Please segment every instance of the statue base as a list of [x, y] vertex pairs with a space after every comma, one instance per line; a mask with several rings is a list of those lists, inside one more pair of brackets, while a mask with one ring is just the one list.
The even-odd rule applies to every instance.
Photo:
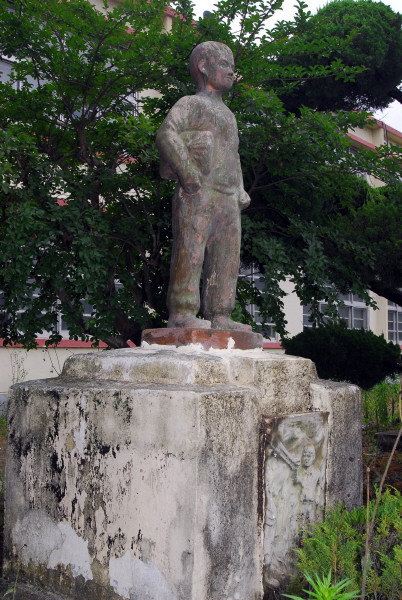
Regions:
[[317, 380], [314, 364], [307, 359], [255, 350], [200, 350], [197, 345], [178, 348], [155, 345], [70, 356], [60, 377], [15, 384], [9, 397], [4, 548], [4, 577], [41, 586], [67, 600], [257, 600], [278, 598], [292, 572], [300, 529], [322, 518], [324, 508], [342, 501], [349, 507], [360, 504], [362, 487], [360, 390], [353, 385]]
[[160, 328], [144, 330], [142, 336], [142, 343], [163, 345], [179, 347], [194, 344], [199, 344], [201, 349], [205, 350], [216, 349], [237, 349], [241, 350], [260, 349], [263, 347], [263, 335], [250, 331], [191, 328]]

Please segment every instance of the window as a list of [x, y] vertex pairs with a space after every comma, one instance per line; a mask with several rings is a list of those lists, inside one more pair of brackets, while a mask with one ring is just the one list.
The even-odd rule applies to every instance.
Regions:
[[[268, 321], [263, 323], [258, 307], [253, 304], [247, 307], [248, 312], [250, 313], [256, 323], [261, 325], [264, 324], [264, 339], [267, 341], [273, 342], [277, 341], [278, 337], [275, 328], [275, 323]], [[264, 289], [264, 284], [262, 275], [257, 271], [255, 271], [253, 265], [252, 265], [249, 271], [241, 273], [242, 277], [247, 280], [251, 281], [258, 290], [263, 291]]]
[[[53, 314], [53, 320], [59, 323], [59, 314], [57, 309], [58, 307], [54, 305], [48, 312], [47, 314]], [[37, 338], [46, 339], [50, 336], [50, 332], [44, 329], [37, 332]], [[30, 298], [34, 302], [39, 296], [40, 289], [36, 288], [31, 290]], [[25, 312], [27, 308], [22, 308], [16, 312], [16, 316], [17, 320], [22, 319]], [[31, 284], [34, 282], [30, 279], [29, 282]], [[42, 310], [42, 315], [47, 313]], [[27, 297], [27, 303], [29, 300]]]
[[135, 92], [126, 97], [125, 102], [130, 108], [132, 112], [131, 114], [134, 116], [138, 115], [139, 111], [139, 101], [138, 94], [139, 93]]
[[348, 328], [353, 329], [368, 329], [368, 309], [363, 299], [355, 294], [348, 294], [340, 296], [346, 306], [339, 309], [340, 316], [345, 320]]
[[[368, 182], [369, 182], [370, 178], [367, 172], [364, 172], [360, 171], [355, 173], [357, 176], [363, 179]], [[352, 145], [349, 149], [350, 154], [355, 155], [359, 152], [357, 148], [353, 146]]]
[[[63, 318], [63, 316], [60, 312], [58, 315], [58, 332], [65, 338], [69, 338], [69, 332], [67, 324]], [[93, 313], [93, 309], [92, 305], [91, 305], [86, 302], [82, 300], [81, 303], [83, 307], [83, 318], [84, 322], [91, 317]]]
[[[349, 293], [350, 294], [341, 295], [340, 298], [344, 302], [344, 306], [340, 306], [338, 310], [338, 314], [345, 322], [349, 329], [368, 329], [368, 309], [363, 299], [357, 295]], [[312, 323], [309, 319], [311, 314], [311, 305], [303, 306], [303, 327], [312, 327]], [[327, 304], [324, 302], [319, 302], [319, 310], [322, 314], [326, 312]], [[324, 322], [329, 322], [328, 318], [324, 317]]]
[[[310, 304], [308, 305], [303, 306], [303, 328], [308, 327], [312, 327], [313, 325], [310, 319], [312, 307], [312, 305]], [[320, 304], [319, 302], [319, 309], [320, 313], [324, 313], [326, 309], [327, 305], [325, 303], [321, 302]], [[328, 322], [328, 319], [324, 317], [324, 322]]]
[[13, 65], [13, 62], [2, 57], [0, 59], [0, 81], [4, 83], [8, 81], [11, 74], [12, 69]]
[[388, 340], [398, 344], [402, 345], [402, 307], [394, 303], [389, 301], [388, 304]]
[[[8, 81], [12, 72], [15, 61], [14, 57], [0, 57], [0, 82], [5, 83]], [[24, 80], [20, 80], [16, 81], [12, 84], [14, 89], [20, 90], [24, 85], [28, 84], [31, 88], [36, 89], [39, 84], [38, 80], [28, 75]]]
[[[69, 337], [69, 332], [66, 321], [63, 319], [63, 315], [60, 310], [60, 303], [57, 301], [49, 311], [54, 315], [54, 322], [56, 325], [56, 330], [62, 337], [68, 339]], [[92, 305], [82, 300], [81, 303], [83, 307], [83, 316], [84, 322], [91, 317], [94, 311]], [[0, 289], [0, 319], [7, 319], [7, 314], [4, 310], [5, 300], [4, 292]], [[46, 339], [50, 336], [50, 332], [43, 329], [37, 332], [36, 337], [40, 339]], [[16, 320], [23, 318], [26, 308], [21, 308], [16, 313]], [[39, 289], [34, 289], [31, 294], [32, 301], [39, 296]]]

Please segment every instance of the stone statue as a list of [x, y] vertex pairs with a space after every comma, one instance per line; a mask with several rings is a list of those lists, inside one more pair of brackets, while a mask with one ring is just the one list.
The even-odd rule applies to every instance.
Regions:
[[[222, 94], [231, 89], [234, 77], [234, 59], [231, 51], [225, 44], [209, 41], [200, 44], [193, 50], [190, 60], [190, 71], [197, 88], [196, 95], [183, 97], [172, 107], [157, 134], [157, 144], [161, 157], [161, 174], [163, 178], [177, 180], [173, 201], [173, 247], [167, 305], [169, 310], [168, 327], [190, 328], [251, 330], [250, 326], [235, 322], [230, 319], [235, 303], [236, 286], [240, 262], [240, 244], [241, 232], [240, 211], [249, 205], [250, 199], [244, 188], [238, 152], [238, 132], [235, 117], [222, 100]], [[201, 303], [203, 319], [197, 318]], [[200, 284], [201, 274], [203, 280], [201, 301], [200, 296]]]

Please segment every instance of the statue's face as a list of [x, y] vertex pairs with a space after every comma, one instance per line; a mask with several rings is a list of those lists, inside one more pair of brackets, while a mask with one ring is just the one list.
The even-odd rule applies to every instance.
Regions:
[[234, 76], [234, 62], [232, 52], [222, 52], [208, 57], [208, 59], [199, 63], [199, 67], [202, 73], [206, 74], [207, 82], [205, 88], [208, 91], [224, 93], [230, 90], [233, 84]]
[[315, 452], [314, 448], [310, 447], [305, 447], [303, 450], [302, 454], [301, 461], [302, 466], [306, 468], [311, 466], [314, 462], [315, 458]]

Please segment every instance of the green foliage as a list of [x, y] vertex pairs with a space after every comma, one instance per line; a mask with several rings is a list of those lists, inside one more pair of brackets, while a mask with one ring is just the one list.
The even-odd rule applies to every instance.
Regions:
[[[366, 200], [358, 210], [351, 213], [347, 222], [343, 221], [344, 227], [343, 231], [344, 239], [356, 244], [365, 244], [371, 250], [371, 259], [367, 261], [363, 268], [365, 278], [371, 290], [379, 294], [387, 297], [392, 301], [401, 304], [400, 296], [393, 297], [391, 290], [398, 287], [397, 282], [402, 281], [402, 264], [401, 260], [402, 244], [402, 239], [400, 235], [400, 212], [402, 208], [402, 194], [393, 192], [391, 188], [379, 188], [371, 190]], [[345, 257], [345, 267], [349, 264], [347, 257]], [[388, 159], [384, 157], [384, 168]], [[387, 235], [382, 234], [386, 231]]]
[[367, 424], [375, 424], [377, 428], [385, 428], [394, 424], [398, 419], [398, 398], [400, 387], [400, 382], [393, 382], [388, 380], [379, 383], [372, 388], [363, 392], [362, 399], [364, 418]]
[[[298, 35], [291, 39], [280, 60], [285, 64], [297, 64], [305, 68], [310, 65], [333, 66], [334, 62], [342, 58], [343, 65], [361, 67], [363, 71], [350, 78], [329, 77], [304, 81], [284, 97], [285, 104], [289, 110], [297, 110], [303, 105], [320, 110], [343, 110], [383, 108], [389, 104], [391, 97], [402, 98], [402, 93], [398, 90], [402, 77], [402, 15], [396, 13], [386, 4], [369, 0], [336, 0], [325, 5], [309, 20], [298, 26]], [[324, 51], [316, 44], [326, 40], [326, 47]]]
[[[132, 94], [152, 85], [162, 76], [158, 48], [164, 45], [166, 34], [162, 29], [163, 2], [127, 1], [108, 11], [108, 19], [85, 0], [58, 3], [54, 0], [38, 2], [14, 2], [14, 10], [9, 12], [7, 1], [0, 4], [1, 54], [17, 56], [12, 78], [23, 83], [18, 91], [10, 84], [1, 84], [0, 133], [0, 151], [3, 161], [0, 261], [2, 268], [0, 287], [4, 291], [5, 303], [1, 335], [8, 342], [21, 342], [27, 347], [35, 345], [36, 333], [48, 331], [50, 343], [61, 340], [57, 328], [57, 311], [60, 306], [71, 337], [107, 341], [112, 345], [122, 345], [130, 338], [138, 342], [141, 328], [151, 323], [150, 310], [155, 309], [163, 319], [166, 271], [169, 211], [165, 184], [157, 181], [156, 153], [153, 140], [156, 126], [143, 116], [133, 115]], [[94, 307], [90, 319], [83, 319], [83, 300]]]
[[[312, 577], [307, 573], [304, 574], [304, 577], [310, 586], [312, 590], [302, 590], [310, 595], [308, 596], [317, 600], [350, 600], [361, 597], [359, 591], [353, 591], [349, 592], [344, 590], [352, 583], [348, 578], [338, 582], [332, 585], [331, 580], [332, 575], [331, 571], [325, 576], [324, 574], [321, 579], [318, 574]], [[304, 600], [299, 596], [283, 594], [283, 596], [295, 600]]]
[[[362, 506], [349, 511], [343, 505], [338, 505], [327, 512], [324, 521], [313, 526], [312, 530], [304, 534], [301, 548], [297, 550], [299, 559], [298, 566], [301, 573], [314, 573], [318, 576], [324, 577], [331, 569], [333, 581], [349, 580], [347, 591], [361, 588], [362, 566], [364, 546], [366, 515], [366, 507]], [[370, 561], [366, 600], [399, 600], [402, 569], [402, 498], [399, 492], [388, 488], [383, 492], [375, 519], [374, 533], [370, 551]], [[303, 583], [301, 578], [293, 582], [292, 589], [296, 591]], [[374, 507], [374, 500], [372, 500], [369, 507], [370, 518]]]
[[390, 342], [386, 342], [383, 336], [376, 336], [372, 331], [349, 329], [342, 323], [332, 323], [317, 327], [307, 328], [301, 333], [291, 338], [284, 339], [283, 343], [286, 353], [312, 359], [316, 365], [319, 378], [345, 381], [356, 384], [364, 389], [368, 389], [380, 382], [388, 375], [392, 375], [396, 372], [402, 370], [400, 358], [401, 352], [399, 346]]
[[[175, 1], [174, 8], [184, 17], [174, 19], [171, 33], [163, 30], [164, 1], [126, 0], [113, 9], [105, 5], [106, 17], [86, 0], [41, 0], [14, 0], [12, 11], [7, 0], [0, 0], [0, 55], [17, 57], [10, 83], [0, 83], [0, 287], [4, 301], [0, 309], [0, 337], [33, 348], [37, 334], [44, 331], [52, 344], [60, 340], [56, 314], [60, 309], [72, 338], [106, 342], [113, 347], [125, 346], [130, 339], [138, 343], [142, 328], [166, 323], [165, 302], [170, 260], [170, 207], [173, 185], [160, 179], [159, 162], [154, 141], [156, 131], [172, 104], [181, 96], [195, 92], [188, 73], [188, 60], [194, 45], [208, 38], [225, 42], [233, 49], [239, 78], [226, 100], [239, 122], [240, 148], [245, 184], [253, 202], [243, 216], [242, 266], [257, 265], [264, 279], [264, 290], [258, 291], [242, 280], [239, 285], [237, 317], [248, 321], [246, 308], [251, 298], [259, 307], [263, 320], [274, 320], [283, 335], [286, 329], [280, 284], [289, 276], [301, 300], [317, 309], [319, 300], [326, 298], [334, 313], [339, 292], [353, 291], [372, 303], [365, 289], [376, 286], [385, 295], [400, 294], [402, 254], [398, 224], [401, 210], [400, 149], [381, 148], [352, 154], [346, 132], [367, 123], [367, 114], [352, 112], [326, 114], [300, 107], [298, 116], [286, 112], [280, 99], [302, 81], [331, 77], [346, 81], [362, 70], [339, 59], [327, 64], [302, 65], [279, 60], [298, 31], [307, 27], [311, 16], [300, 1], [295, 21], [271, 25], [271, 16], [282, 6], [282, 0], [221, 0], [213, 14], [195, 24], [191, 0]], [[386, 182], [388, 191], [375, 196], [357, 174], [364, 171]], [[371, 236], [369, 246], [356, 223], [364, 218]], [[133, 109], [132, 94], [141, 94], [141, 115]], [[327, 39], [313, 39], [317, 54], [325, 50]], [[389, 225], [386, 237], [380, 231], [381, 211]], [[90, 318], [84, 318], [83, 301], [93, 306]], [[146, 93], [150, 88], [159, 93], [150, 98]], [[388, 252], [392, 260], [384, 268]]]

